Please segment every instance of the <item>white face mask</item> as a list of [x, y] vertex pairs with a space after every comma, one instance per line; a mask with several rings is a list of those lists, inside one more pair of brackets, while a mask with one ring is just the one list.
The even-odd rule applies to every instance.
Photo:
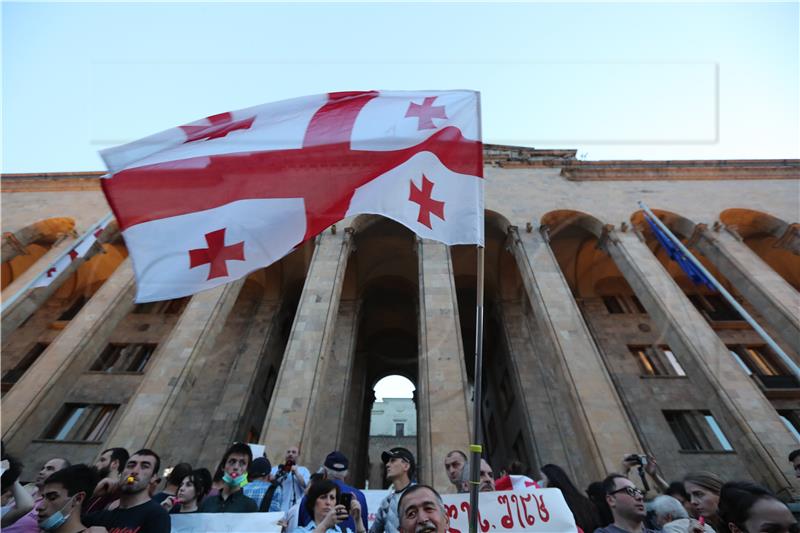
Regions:
[[70, 514], [64, 515], [63, 512], [65, 508], [73, 502], [71, 497], [70, 500], [58, 511], [54, 513], [39, 524], [39, 526], [42, 530], [49, 531], [53, 531], [57, 529], [69, 519]]

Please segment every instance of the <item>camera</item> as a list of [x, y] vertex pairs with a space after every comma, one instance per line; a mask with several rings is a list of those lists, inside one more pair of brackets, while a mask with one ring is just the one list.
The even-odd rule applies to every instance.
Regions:
[[632, 454], [625, 457], [625, 462], [630, 462], [634, 463], [639, 466], [645, 466], [648, 464], [647, 455]]

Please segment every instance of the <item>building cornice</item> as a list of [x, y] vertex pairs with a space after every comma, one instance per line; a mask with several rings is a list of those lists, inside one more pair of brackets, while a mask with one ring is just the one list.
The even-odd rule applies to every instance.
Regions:
[[776, 179], [800, 179], [800, 159], [781, 159], [779, 160], [691, 160], [669, 161], [566, 161], [561, 167], [561, 175], [570, 181], [614, 181], [627, 180], [638, 181], [703, 180], [753, 180]]

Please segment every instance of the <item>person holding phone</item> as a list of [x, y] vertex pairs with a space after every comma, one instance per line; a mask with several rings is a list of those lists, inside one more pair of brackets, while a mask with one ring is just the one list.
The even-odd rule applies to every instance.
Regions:
[[[305, 508], [314, 519], [305, 526], [296, 528], [292, 533], [365, 533], [366, 529], [359, 517], [361, 510], [358, 500], [352, 498], [352, 494], [342, 493], [337, 484], [330, 480], [321, 480], [313, 483], [306, 493]], [[340, 524], [349, 518], [353, 518], [357, 528], [355, 532]]]

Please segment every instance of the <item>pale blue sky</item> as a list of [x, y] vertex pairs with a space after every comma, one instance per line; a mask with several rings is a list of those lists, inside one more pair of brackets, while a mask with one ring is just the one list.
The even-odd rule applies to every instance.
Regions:
[[799, 3], [605, 3], [292, 3], [83, 3], [3, 2], [2, 9], [3, 172], [48, 172], [104, 169], [96, 151], [216, 113], [297, 96], [342, 90], [387, 89], [476, 89], [482, 92], [484, 142], [551, 148], [574, 148], [590, 159], [800, 158]]

